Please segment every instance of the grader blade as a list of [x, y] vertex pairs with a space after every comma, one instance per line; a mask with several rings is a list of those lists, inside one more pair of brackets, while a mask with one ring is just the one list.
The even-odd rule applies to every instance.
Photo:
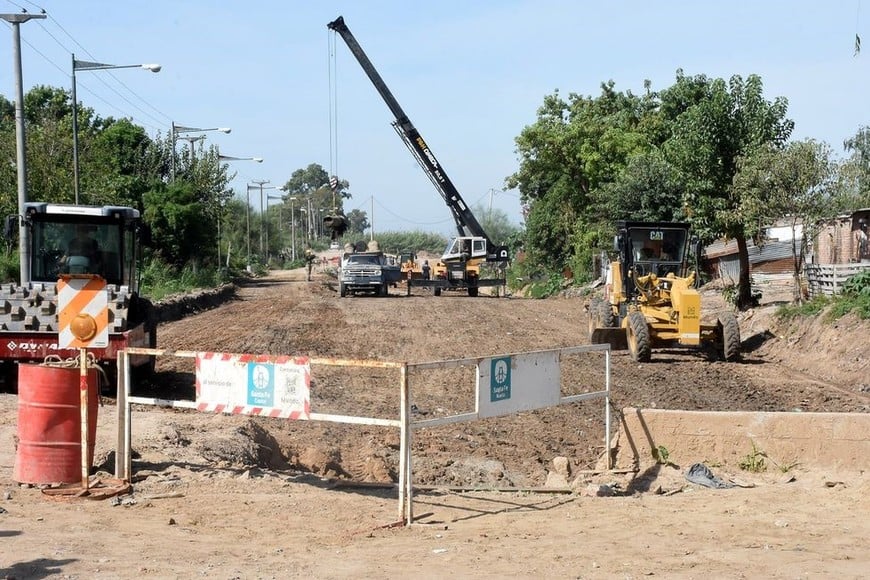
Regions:
[[592, 330], [591, 341], [592, 344], [610, 344], [612, 350], [627, 350], [628, 348], [626, 329], [619, 327], [603, 327]]

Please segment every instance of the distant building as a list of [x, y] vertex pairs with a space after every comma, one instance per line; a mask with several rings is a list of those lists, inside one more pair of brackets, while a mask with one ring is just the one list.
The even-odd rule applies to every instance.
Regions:
[[[799, 251], [803, 235], [803, 223], [795, 223], [790, 218], [783, 218], [765, 229], [765, 241], [760, 247], [751, 240], [747, 240], [747, 248], [750, 265], [750, 273], [765, 274], [791, 274], [794, 270], [793, 254]], [[705, 247], [705, 257], [702, 267], [703, 271], [713, 279], [720, 278], [727, 282], [736, 283], [739, 278], [740, 270], [737, 240], [719, 240]]]
[[825, 221], [815, 239], [812, 263], [824, 265], [833, 264], [845, 264], [865, 262], [870, 262], [870, 242], [868, 242], [868, 223], [870, 223], [870, 208], [863, 208], [850, 214], [842, 215]]

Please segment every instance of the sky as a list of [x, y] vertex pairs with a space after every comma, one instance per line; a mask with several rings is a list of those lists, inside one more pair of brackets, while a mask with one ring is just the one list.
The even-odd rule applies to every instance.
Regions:
[[[282, 186], [294, 171], [315, 163], [350, 183], [345, 209], [366, 211], [376, 232], [413, 230], [449, 234], [456, 231], [447, 206], [391, 126], [393, 116], [340, 37], [329, 32], [326, 25], [340, 15], [470, 207], [501, 209], [513, 224], [523, 223], [519, 191], [505, 189], [505, 179], [520, 168], [514, 140], [533, 121], [545, 97], [553, 93], [598, 96], [602, 82], [614, 81], [616, 90], [643, 93], [646, 79], [656, 91], [673, 85], [677, 70], [719, 78], [760, 74], [768, 101], [781, 96], [789, 100], [788, 117], [796, 121], [792, 138], [826, 141], [840, 156], [843, 142], [868, 123], [870, 115], [870, 1], [862, 7], [860, 0], [672, 1], [487, 0], [422, 2], [375, 0], [301, 2], [297, 0], [227, 2], [216, 0], [42, 0], [0, 0], [0, 13], [45, 12], [47, 17], [20, 25], [24, 92], [37, 84], [71, 89], [71, 57], [116, 65], [159, 63], [163, 69], [157, 75], [140, 68], [76, 72], [78, 101], [105, 117], [129, 117], [154, 137], [167, 135], [172, 124], [202, 128], [230, 127], [232, 133], [206, 132], [205, 144], [217, 146], [222, 156], [263, 158], [263, 162], [231, 161], [235, 194], [260, 211], [259, 188], [248, 194], [248, 184], [268, 180], [264, 187]], [[7, 40], [0, 39], [0, 94], [15, 100], [12, 26], [4, 22]], [[867, 40], [867, 52], [855, 54], [855, 34]]]

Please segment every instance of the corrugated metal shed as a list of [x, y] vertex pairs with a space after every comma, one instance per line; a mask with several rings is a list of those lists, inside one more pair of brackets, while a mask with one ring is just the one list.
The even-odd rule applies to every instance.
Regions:
[[[768, 241], [761, 248], [748, 239], [748, 253], [751, 273], [765, 273], [770, 274], [793, 272], [792, 241]], [[739, 279], [739, 261], [737, 243], [735, 239], [727, 241], [718, 241], [706, 247], [705, 252], [707, 265], [704, 270], [715, 277], [734, 282]], [[794, 244], [800, 245], [799, 238]]]

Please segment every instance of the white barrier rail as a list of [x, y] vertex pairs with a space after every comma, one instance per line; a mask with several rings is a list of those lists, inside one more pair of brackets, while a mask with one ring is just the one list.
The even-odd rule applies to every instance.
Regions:
[[[604, 398], [606, 464], [608, 469], [612, 468], [611, 433], [611, 353], [609, 344], [598, 344], [479, 358], [471, 358], [412, 364], [407, 364], [407, 371], [431, 370], [469, 366], [477, 366], [476, 407], [474, 411], [435, 418], [412, 421], [405, 414], [401, 419], [409, 425], [401, 443], [401, 451], [407, 471], [404, 481], [412, 482], [412, 433], [414, 429], [431, 428], [559, 405]], [[561, 360], [568, 354], [603, 352], [605, 361], [603, 389], [566, 396], [561, 396]], [[406, 524], [413, 523], [413, 490], [410, 482], [404, 492], [405, 498], [403, 518]], [[505, 371], [500, 374], [499, 367]]]
[[[246, 412], [249, 407], [222, 405], [207, 401], [171, 400], [155, 398], [135, 397], [130, 394], [130, 355], [165, 356], [195, 358], [214, 353], [132, 347], [118, 352], [118, 365], [116, 478], [132, 481], [132, 439], [131, 404], [193, 409], [201, 411], [246, 414], [259, 414], [271, 417], [400, 428], [399, 469], [399, 517], [407, 524], [413, 523], [413, 477], [411, 447], [413, 429], [430, 428], [558, 405], [597, 399], [605, 400], [605, 445], [608, 470], [611, 466], [610, 347], [606, 344], [573, 347], [479, 358], [472, 358], [409, 364], [396, 362], [303, 357], [308, 365], [393, 369], [399, 369], [399, 419], [318, 413], [307, 409], [302, 413], [267, 414]], [[409, 371], [444, 369], [477, 366], [475, 411], [411, 422]], [[561, 360], [568, 354], [603, 352], [605, 361], [603, 389], [566, 396], [561, 396]], [[259, 363], [284, 362], [289, 358], [264, 355], [231, 355], [223, 353], [222, 357], [239, 357]]]

